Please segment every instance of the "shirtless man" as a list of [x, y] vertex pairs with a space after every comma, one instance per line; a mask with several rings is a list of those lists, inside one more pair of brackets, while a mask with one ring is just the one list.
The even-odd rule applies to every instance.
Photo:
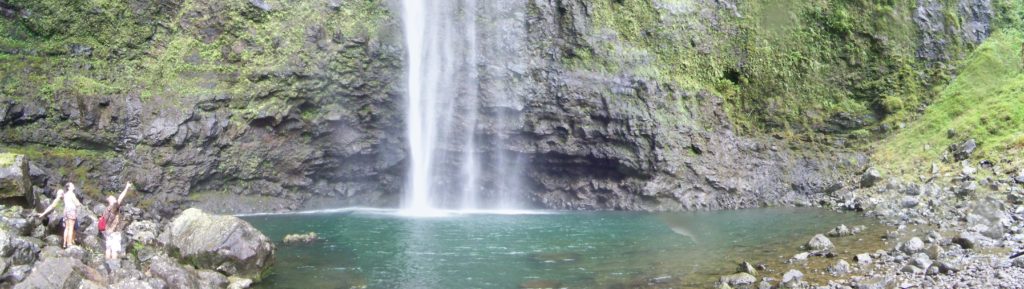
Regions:
[[49, 207], [48, 207], [41, 213], [37, 214], [38, 217], [42, 217], [46, 215], [55, 208], [58, 203], [62, 200], [64, 201], [64, 205], [63, 209], [64, 213], [64, 218], [63, 247], [67, 248], [75, 245], [75, 226], [78, 215], [78, 209], [81, 205], [81, 204], [75, 193], [75, 184], [68, 182], [66, 191], [63, 189], [59, 189], [55, 198]]

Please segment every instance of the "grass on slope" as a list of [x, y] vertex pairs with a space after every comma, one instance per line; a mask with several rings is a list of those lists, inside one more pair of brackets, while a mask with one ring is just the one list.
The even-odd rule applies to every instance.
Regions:
[[[1019, 156], [1024, 150], [1024, 65], [1021, 58], [1024, 33], [1016, 30], [1004, 30], [994, 34], [963, 61], [959, 76], [942, 90], [936, 102], [927, 108], [924, 114], [908, 128], [887, 139], [878, 146], [874, 155], [875, 162], [892, 173], [899, 174], [922, 170], [934, 162], [938, 163], [950, 144], [974, 138], [979, 146], [971, 159], [978, 160], [986, 159], [997, 163], [1007, 159], [1020, 164]], [[956, 132], [951, 138], [947, 133], [950, 129]]]

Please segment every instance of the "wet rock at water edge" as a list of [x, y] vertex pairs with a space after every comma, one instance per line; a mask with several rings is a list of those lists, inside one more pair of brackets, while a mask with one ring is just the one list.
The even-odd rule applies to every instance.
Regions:
[[198, 209], [192, 208], [184, 211], [172, 220], [160, 236], [161, 243], [165, 244], [170, 252], [186, 260], [191, 260], [191, 264], [200, 269], [209, 269], [258, 281], [273, 263], [275, 247], [268, 238], [245, 221], [233, 216], [207, 214]]
[[737, 269], [737, 273], [747, 273], [752, 275], [757, 276], [757, 270], [753, 265], [748, 262], [743, 262], [739, 264]]
[[832, 243], [826, 236], [821, 234], [816, 234], [805, 246], [806, 248], [817, 251], [830, 250], [834, 248]]
[[754, 285], [753, 284], [757, 281], [756, 277], [748, 273], [736, 273], [730, 275], [722, 276], [719, 281], [724, 284], [727, 284], [734, 287]]
[[227, 288], [230, 289], [245, 289], [250, 287], [253, 283], [254, 282], [250, 279], [231, 276], [231, 277], [228, 278], [229, 284]]
[[871, 187], [878, 183], [882, 178], [881, 173], [875, 168], [873, 167], [866, 170], [862, 175], [860, 181], [860, 186], [863, 188]]
[[289, 234], [284, 237], [283, 242], [286, 244], [310, 244], [318, 241], [319, 238], [316, 232], [309, 232], [304, 234]]
[[832, 237], [842, 237], [846, 236], [853, 235], [853, 233], [845, 224], [841, 224], [827, 233], [827, 236]]
[[523, 282], [519, 284], [519, 288], [524, 289], [545, 289], [562, 288], [562, 283], [556, 280], [536, 279], [532, 279]]

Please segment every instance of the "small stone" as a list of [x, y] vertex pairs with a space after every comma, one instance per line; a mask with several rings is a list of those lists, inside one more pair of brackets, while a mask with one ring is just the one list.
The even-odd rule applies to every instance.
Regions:
[[929, 258], [933, 260], [937, 259], [941, 256], [944, 251], [942, 247], [936, 244], [933, 244], [926, 249], [925, 252]]
[[851, 271], [849, 263], [844, 260], [839, 260], [837, 263], [831, 266], [827, 269], [829, 273], [835, 276], [842, 276], [850, 273]]
[[913, 208], [919, 205], [919, 201], [916, 197], [910, 196], [908, 196], [903, 198], [901, 202], [901, 206], [904, 208]]
[[967, 163], [964, 163], [962, 167], [962, 171], [961, 171], [964, 176], [971, 176], [977, 172], [977, 169], [971, 166]]
[[288, 244], [310, 244], [315, 242], [319, 240], [319, 238], [316, 232], [310, 232], [303, 234], [289, 234], [284, 237], [283, 243]]
[[746, 273], [737, 273], [720, 277], [720, 283], [727, 284], [731, 286], [745, 286], [754, 284], [757, 280], [756, 276]]
[[808, 252], [804, 252], [796, 254], [790, 259], [793, 261], [802, 261], [807, 260], [807, 259], [810, 255], [810, 253]]
[[925, 272], [924, 271], [924, 270], [920, 268], [913, 265], [905, 265], [901, 270], [901, 272], [913, 274], [917, 274]]
[[888, 288], [890, 283], [892, 283], [891, 279], [879, 276], [874, 277], [863, 279], [857, 282], [856, 289], [883, 289]]
[[797, 283], [795, 282], [800, 282], [804, 276], [804, 275], [801, 271], [794, 269], [792, 269], [783, 274], [782, 283], [786, 284]]
[[957, 193], [962, 196], [967, 196], [972, 194], [976, 191], [978, 186], [977, 182], [973, 181], [968, 181], [970, 182], [965, 182], [960, 185], [957, 189]]
[[855, 261], [859, 264], [868, 264], [872, 263], [872, 259], [870, 255], [867, 253], [860, 253], [862, 254], [857, 254], [854, 258]]
[[931, 264], [932, 262], [930, 257], [925, 253], [916, 253], [911, 257], [910, 264], [915, 266], [919, 268], [928, 268]]
[[748, 262], [743, 262], [739, 264], [737, 269], [737, 273], [747, 273], [752, 275], [757, 276], [757, 270]]
[[914, 237], [904, 243], [901, 247], [901, 251], [908, 254], [912, 254], [924, 251], [925, 247], [924, 248], [924, 243], [919, 237]]
[[967, 232], [962, 232], [960, 235], [952, 239], [952, 243], [959, 245], [965, 249], [972, 249], [976, 247], [978, 243], [978, 236], [975, 234]]
[[834, 247], [830, 240], [826, 236], [821, 234], [816, 234], [806, 245], [806, 247], [811, 250], [815, 250], [817, 251], [824, 250], [828, 250], [834, 248]]
[[845, 224], [841, 224], [827, 233], [828, 236], [833, 237], [840, 237], [852, 235], [851, 231]]

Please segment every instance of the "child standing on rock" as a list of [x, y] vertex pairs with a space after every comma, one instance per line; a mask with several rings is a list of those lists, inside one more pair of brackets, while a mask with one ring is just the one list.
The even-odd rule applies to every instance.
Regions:
[[121, 217], [120, 210], [122, 202], [129, 191], [133, 186], [131, 182], [127, 182], [126, 186], [119, 196], [115, 198], [113, 195], [107, 197], [108, 204], [100, 219], [100, 230], [104, 232], [106, 245], [105, 256], [108, 260], [116, 260], [120, 257], [118, 255], [121, 250], [123, 221]]
[[38, 217], [42, 217], [46, 215], [55, 208], [58, 203], [62, 200], [64, 201], [64, 218], [63, 247], [67, 248], [75, 245], [75, 225], [77, 221], [78, 213], [78, 209], [81, 205], [81, 204], [75, 193], [75, 185], [69, 182], [67, 185], [67, 190], [59, 189], [55, 198], [49, 207], [48, 207], [41, 213], [37, 214]]

